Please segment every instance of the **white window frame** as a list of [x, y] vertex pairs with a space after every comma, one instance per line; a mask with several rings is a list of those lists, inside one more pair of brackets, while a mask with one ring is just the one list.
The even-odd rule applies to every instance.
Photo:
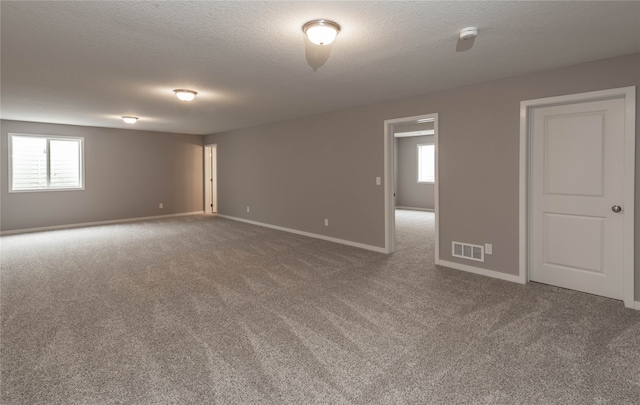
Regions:
[[[417, 145], [417, 159], [416, 163], [417, 171], [417, 183], [422, 184], [434, 184], [435, 182], [435, 144], [432, 142], [428, 142], [426, 143], [422, 143]], [[433, 146], [434, 150], [434, 181], [421, 181], [420, 178], [420, 147], [423, 146], [427, 146], [429, 145]]]
[[[52, 135], [33, 134], [9, 133], [8, 138], [8, 193], [25, 193], [40, 192], [77, 191], [85, 189], [84, 137], [79, 137]], [[73, 140], [79, 142], [79, 162], [80, 168], [79, 172], [80, 180], [80, 187], [60, 187], [58, 188], [52, 187], [33, 189], [13, 190], [13, 149], [12, 144], [14, 136], [21, 137], [44, 138], [48, 140]], [[48, 149], [46, 153], [50, 153]]]

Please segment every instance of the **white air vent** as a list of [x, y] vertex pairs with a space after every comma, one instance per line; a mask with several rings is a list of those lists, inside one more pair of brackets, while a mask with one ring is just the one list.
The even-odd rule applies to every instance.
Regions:
[[452, 244], [452, 256], [472, 260], [484, 262], [484, 246], [474, 245], [463, 243], [453, 241]]

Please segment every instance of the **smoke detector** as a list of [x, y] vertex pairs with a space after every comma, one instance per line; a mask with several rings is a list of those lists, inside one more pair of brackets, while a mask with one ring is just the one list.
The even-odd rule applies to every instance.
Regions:
[[477, 27], [468, 27], [461, 30], [459, 36], [460, 40], [466, 40], [474, 38], [478, 35], [478, 31]]

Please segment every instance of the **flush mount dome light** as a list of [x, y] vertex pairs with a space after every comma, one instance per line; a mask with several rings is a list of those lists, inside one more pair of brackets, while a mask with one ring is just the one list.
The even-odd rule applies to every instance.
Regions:
[[177, 89], [173, 91], [176, 94], [177, 98], [183, 101], [190, 101], [194, 99], [197, 93], [196, 91], [185, 89]]
[[312, 43], [319, 45], [327, 45], [333, 42], [340, 30], [340, 26], [336, 23], [332, 21], [322, 19], [307, 22], [303, 27], [303, 31]]
[[139, 117], [131, 116], [122, 116], [123, 121], [128, 124], [133, 124], [137, 122], [138, 118]]

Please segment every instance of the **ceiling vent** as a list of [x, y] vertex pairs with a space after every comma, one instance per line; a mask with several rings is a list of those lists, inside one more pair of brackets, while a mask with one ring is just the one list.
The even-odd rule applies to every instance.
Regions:
[[484, 262], [484, 246], [475, 245], [458, 242], [453, 241], [452, 244], [452, 256], [472, 260], [477, 261]]

